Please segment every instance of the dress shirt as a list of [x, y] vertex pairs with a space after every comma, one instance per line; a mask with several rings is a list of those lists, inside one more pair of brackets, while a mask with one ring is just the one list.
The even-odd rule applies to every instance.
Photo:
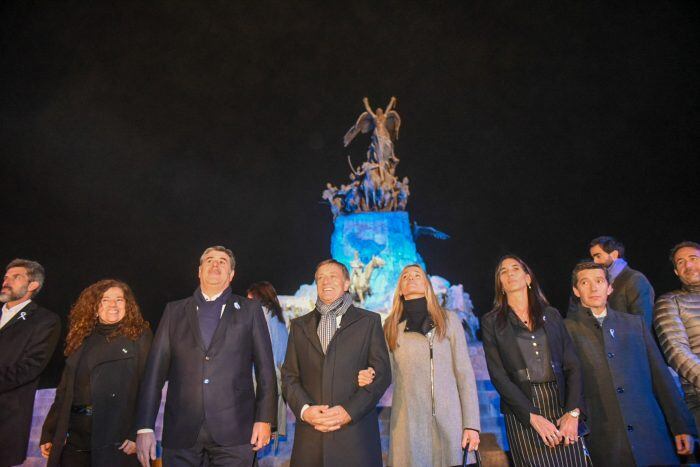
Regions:
[[533, 383], [541, 383], [555, 381], [555, 377], [551, 365], [552, 360], [547, 338], [544, 328], [541, 326], [531, 331], [516, 315], [511, 309], [508, 317], [510, 324], [513, 328], [516, 337], [516, 341], [525, 362], [528, 379]]
[[2, 310], [2, 315], [0, 319], [0, 328], [4, 327], [10, 320], [31, 302], [31, 299], [28, 299], [10, 308], [7, 307], [7, 304], [3, 305]]

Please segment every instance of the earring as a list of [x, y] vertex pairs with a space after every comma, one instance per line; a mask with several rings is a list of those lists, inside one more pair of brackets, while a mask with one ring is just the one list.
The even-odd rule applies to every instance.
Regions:
[[527, 285], [528, 289], [531, 289], [531, 285], [529, 282]]

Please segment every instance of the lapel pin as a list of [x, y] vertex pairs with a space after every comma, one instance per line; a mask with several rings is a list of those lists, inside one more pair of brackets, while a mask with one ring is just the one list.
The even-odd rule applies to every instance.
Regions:
[[236, 309], [240, 309], [240, 306], [238, 302], [234, 302], [234, 306]]
[[123, 348], [122, 347], [122, 352], [126, 354], [127, 353], [128, 353], [127, 349]]
[[611, 328], [609, 331], [612, 338], [615, 338], [615, 330]]
[[543, 321], [546, 321], [546, 316], [544, 316], [542, 317]]
[[25, 321], [26, 321], [26, 312], [22, 311], [21, 313], [20, 311], [20, 315], [19, 318]]

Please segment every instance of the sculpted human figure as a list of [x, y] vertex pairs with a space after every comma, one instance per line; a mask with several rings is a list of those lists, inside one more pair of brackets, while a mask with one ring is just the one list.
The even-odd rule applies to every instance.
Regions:
[[372, 111], [367, 96], [363, 100], [366, 111], [361, 114], [355, 124], [346, 134], [344, 138], [344, 143], [346, 148], [359, 132], [366, 133], [373, 130], [372, 140], [370, 151], [374, 156], [374, 162], [381, 164], [394, 165], [399, 161], [394, 155], [392, 137], [397, 140], [401, 122], [399, 115], [393, 108], [396, 104], [396, 98], [392, 97], [385, 110], [377, 107], [376, 111]]

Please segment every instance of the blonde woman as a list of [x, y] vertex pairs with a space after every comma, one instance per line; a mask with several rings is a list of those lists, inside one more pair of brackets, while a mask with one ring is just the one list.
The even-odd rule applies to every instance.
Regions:
[[[391, 312], [384, 325], [384, 331], [390, 352], [394, 382], [388, 465], [397, 467], [414, 466], [434, 466], [438, 467], [462, 465], [463, 448], [473, 451], [478, 448], [480, 423], [476, 383], [468, 352], [465, 334], [458, 317], [440, 306], [425, 271], [419, 265], [409, 265], [402, 270], [396, 290]], [[367, 381], [367, 369], [358, 378], [359, 385]], [[469, 454], [469, 461], [474, 463], [473, 454]]]

